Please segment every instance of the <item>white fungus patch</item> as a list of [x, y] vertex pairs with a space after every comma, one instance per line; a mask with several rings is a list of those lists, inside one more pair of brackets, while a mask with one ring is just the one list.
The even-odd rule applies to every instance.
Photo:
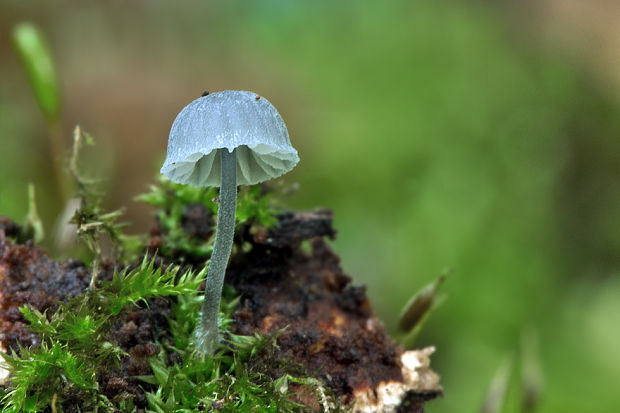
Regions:
[[353, 412], [358, 413], [393, 413], [402, 404], [408, 392], [423, 393], [439, 393], [443, 391], [439, 383], [439, 377], [435, 372], [430, 369], [430, 355], [435, 351], [435, 347], [428, 347], [423, 349], [407, 351], [401, 355], [402, 371], [403, 382], [397, 381], [383, 382], [378, 385], [376, 389], [367, 389], [358, 391], [354, 393], [354, 405]]

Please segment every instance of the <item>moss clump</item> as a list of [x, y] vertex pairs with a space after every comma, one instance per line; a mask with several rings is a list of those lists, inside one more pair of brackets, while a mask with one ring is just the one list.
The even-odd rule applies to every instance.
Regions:
[[198, 313], [201, 305], [200, 297], [189, 295], [181, 297], [172, 307], [174, 318], [170, 323], [173, 338], [167, 343], [161, 343], [166, 350], [150, 360], [154, 375], [141, 377], [143, 381], [157, 386], [155, 391], [146, 394], [149, 406], [154, 411], [160, 413], [184, 412], [200, 410], [231, 412], [296, 412], [305, 410], [303, 406], [290, 400], [288, 390], [283, 381], [286, 377], [275, 380], [255, 369], [247, 366], [252, 357], [262, 351], [268, 352], [275, 348], [277, 335], [267, 336], [256, 334], [252, 336], [240, 336], [230, 332], [231, 316], [238, 303], [237, 299], [230, 299], [230, 290], [222, 308], [220, 330], [224, 339], [220, 350], [211, 357], [199, 356], [187, 338], [192, 336], [197, 319], [186, 315]]
[[[196, 263], [207, 259], [212, 251], [214, 240], [214, 225], [218, 207], [217, 203], [218, 189], [213, 187], [199, 188], [175, 183], [160, 175], [157, 185], [150, 186], [150, 192], [140, 195], [136, 199], [155, 207], [158, 226], [156, 230], [159, 240], [152, 248], [157, 249], [162, 256]], [[238, 194], [236, 220], [236, 226], [250, 226], [271, 228], [277, 224], [276, 211], [271, 205], [271, 193], [260, 185], [241, 187]], [[205, 222], [211, 224], [205, 226]]]
[[104, 370], [115, 366], [125, 354], [119, 347], [111, 342], [109, 335], [115, 317], [127, 306], [156, 297], [178, 295], [196, 291], [204, 276], [204, 272], [199, 273], [187, 272], [181, 275], [177, 267], [155, 268], [153, 259], [149, 260], [145, 257], [141, 265], [134, 269], [115, 272], [112, 281], [104, 283], [101, 289], [91, 290], [62, 304], [51, 314], [42, 313], [25, 305], [19, 309], [29, 324], [29, 329], [41, 336], [41, 346], [34, 348], [19, 347], [19, 352], [4, 358], [10, 369], [10, 384], [2, 401], [4, 412], [39, 412], [69, 399], [79, 399], [84, 408], [111, 407], [112, 403], [99, 392], [97, 377]]

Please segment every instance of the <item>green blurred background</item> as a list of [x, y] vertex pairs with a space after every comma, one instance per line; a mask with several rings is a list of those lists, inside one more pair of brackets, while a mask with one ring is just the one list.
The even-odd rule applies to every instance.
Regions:
[[[57, 2], [5, 0], [0, 6], [0, 213], [23, 221], [27, 208], [27, 182], [36, 184], [40, 212], [49, 234], [62, 203], [53, 178], [53, 165], [67, 155], [53, 151], [49, 136], [56, 134], [68, 153], [73, 125], [78, 123], [98, 139], [85, 164], [90, 173], [105, 177], [108, 208], [126, 206], [132, 232], [146, 231], [151, 217], [131, 199], [151, 184], [164, 156], [169, 128], [179, 109], [206, 90], [238, 89], [255, 91], [267, 97], [281, 112], [302, 161], [284, 181], [301, 184], [299, 192], [286, 203], [296, 208], [330, 207], [340, 236], [332, 245], [356, 283], [365, 283], [377, 313], [391, 331], [407, 298], [447, 267], [453, 270], [442, 290], [449, 296], [428, 322], [416, 345], [436, 345], [433, 366], [441, 375], [447, 397], [427, 405], [430, 413], [479, 411], [495, 372], [507, 355], [514, 360], [504, 412], [529, 411], [522, 406], [522, 367], [524, 330], [537, 340], [539, 352], [531, 353], [543, 375], [538, 412], [613, 412], [620, 408], [620, 159], [620, 28], [620, 5], [601, 0], [586, 2], [382, 1], [202, 1], [61, 1]], [[62, 110], [58, 122], [50, 129], [38, 106], [11, 41], [11, 29], [21, 21], [35, 22], [47, 39], [60, 83]]]

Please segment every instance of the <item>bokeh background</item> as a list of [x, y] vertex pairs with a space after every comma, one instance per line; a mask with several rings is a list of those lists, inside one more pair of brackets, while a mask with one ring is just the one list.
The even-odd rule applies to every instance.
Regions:
[[[108, 208], [126, 207], [131, 233], [145, 231], [151, 222], [145, 206], [131, 200], [153, 182], [164, 155], [169, 128], [179, 109], [206, 90], [238, 89], [255, 91], [267, 97], [281, 112], [302, 161], [284, 180], [301, 186], [296, 195], [284, 201], [291, 207], [308, 209], [323, 205], [334, 210], [339, 236], [332, 246], [342, 257], [342, 266], [357, 282], [366, 284], [377, 314], [393, 332], [400, 310], [411, 295], [447, 268], [452, 271], [443, 288], [448, 298], [431, 316], [416, 345], [436, 345], [433, 367], [441, 374], [447, 397], [427, 405], [430, 413], [479, 411], [498, 368], [506, 360], [512, 360], [508, 394], [502, 412], [524, 412], [523, 388], [541, 392], [536, 412], [613, 412], [620, 404], [620, 83], [620, 3], [606, 0], [470, 1], [171, 1], [3, 1], [0, 5], [0, 213], [22, 221], [27, 211], [27, 183], [36, 184], [39, 212], [49, 233], [62, 201], [52, 170], [69, 150], [72, 126], [78, 122], [97, 139], [97, 146], [86, 153], [86, 169], [104, 179]], [[24, 20], [39, 26], [53, 55], [62, 101], [61, 117], [54, 133], [61, 137], [61, 152], [51, 150], [50, 129], [34, 98], [27, 77], [11, 43], [11, 29]], [[530, 379], [529, 371], [542, 370], [542, 381]]]

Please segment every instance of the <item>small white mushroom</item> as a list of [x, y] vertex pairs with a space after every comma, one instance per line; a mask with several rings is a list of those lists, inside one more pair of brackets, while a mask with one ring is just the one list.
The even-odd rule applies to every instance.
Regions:
[[174, 182], [201, 187], [212, 186], [220, 187], [220, 198], [215, 243], [208, 270], [201, 322], [197, 335], [197, 349], [204, 354], [212, 354], [218, 341], [218, 316], [225, 272], [232, 248], [236, 208], [237, 185], [251, 185], [277, 177], [291, 170], [299, 160], [297, 152], [291, 145], [286, 126], [276, 109], [264, 98], [252, 92], [242, 91], [224, 91], [205, 95], [193, 101], [180, 112], [173, 123], [169, 137], [167, 157], [160, 172]]

